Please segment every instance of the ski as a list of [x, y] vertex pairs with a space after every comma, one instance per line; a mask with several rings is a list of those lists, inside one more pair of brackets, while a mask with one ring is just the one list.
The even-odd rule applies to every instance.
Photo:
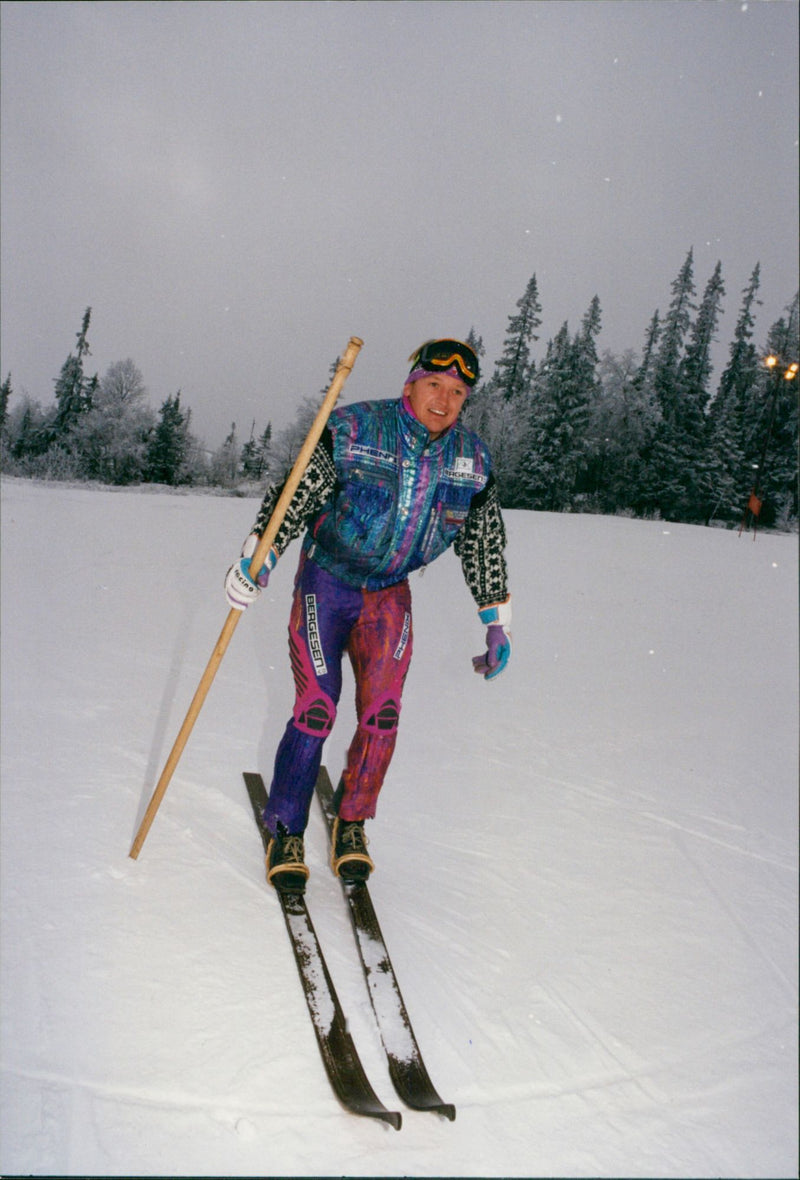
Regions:
[[[331, 1085], [340, 1102], [351, 1113], [384, 1121], [399, 1130], [402, 1123], [401, 1113], [387, 1110], [374, 1092], [361, 1063], [354, 1043], [347, 1029], [345, 1017], [338, 998], [302, 893], [283, 893], [275, 891], [281, 906], [323, 1062]], [[245, 772], [244, 779], [265, 852], [271, 836], [262, 819], [268, 802], [265, 784], [260, 774]]]
[[[411, 1109], [436, 1113], [453, 1121], [457, 1115], [455, 1106], [442, 1100], [432, 1084], [419, 1049], [370, 896], [367, 883], [354, 884], [340, 880], [348, 905], [365, 980], [387, 1058], [390, 1076], [399, 1097]], [[316, 791], [330, 834], [335, 816], [333, 808], [334, 793], [328, 771], [322, 766], [316, 784]]]

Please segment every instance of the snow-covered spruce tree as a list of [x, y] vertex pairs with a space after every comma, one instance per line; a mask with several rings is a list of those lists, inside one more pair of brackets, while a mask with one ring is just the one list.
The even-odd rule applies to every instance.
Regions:
[[711, 347], [715, 340], [722, 299], [725, 293], [719, 260], [707, 283], [680, 367], [680, 389], [683, 402], [681, 410], [681, 434], [679, 445], [684, 457], [682, 470], [683, 502], [680, 509], [680, 519], [687, 521], [707, 521], [717, 500], [717, 469], [713, 455], [709, 452], [706, 413], [710, 397], [709, 385], [712, 371]]
[[755, 399], [755, 391], [760, 379], [761, 362], [752, 340], [755, 321], [754, 308], [761, 303], [757, 298], [760, 281], [760, 264], [756, 264], [746, 288], [729, 353], [729, 361], [721, 376], [716, 393], [708, 408], [706, 458], [709, 468], [713, 473], [710, 508], [706, 518], [707, 523], [714, 519], [734, 521], [740, 519], [753, 482], [752, 469], [748, 470], [745, 457], [746, 422]]
[[482, 337], [475, 332], [474, 326], [471, 327], [464, 341], [472, 348], [480, 363], [485, 355], [485, 348]]
[[223, 487], [231, 488], [235, 486], [240, 474], [239, 457], [239, 447], [236, 429], [236, 423], [234, 422], [228, 435], [220, 446], [213, 454], [211, 460], [210, 477], [212, 484]]
[[269, 475], [271, 440], [272, 434], [272, 427], [270, 422], [259, 437], [255, 437], [255, 422], [253, 422], [250, 439], [242, 448], [240, 463], [243, 477], [248, 480], [260, 483], [266, 480]]
[[532, 378], [535, 371], [535, 363], [531, 357], [531, 345], [538, 340], [536, 329], [541, 325], [541, 310], [535, 273], [528, 282], [525, 292], [517, 304], [517, 313], [509, 317], [502, 354], [491, 377], [469, 396], [467, 422], [477, 430], [490, 449], [501, 502], [506, 507], [520, 506], [518, 502], [517, 472], [527, 444], [525, 436]]
[[41, 405], [26, 394], [10, 410], [7, 417], [5, 431], [4, 469], [13, 474], [27, 475], [36, 474], [31, 468], [38, 458], [46, 451], [49, 444], [53, 413], [44, 411]]
[[599, 299], [595, 296], [583, 320], [580, 332], [571, 340], [567, 321], [548, 346], [545, 358], [534, 378], [527, 414], [524, 451], [520, 458], [516, 474], [515, 499], [519, 506], [554, 511], [563, 511], [580, 505], [585, 490], [588, 467], [588, 438], [589, 408], [597, 393], [597, 357], [595, 340], [600, 328], [601, 319]]
[[82, 413], [86, 412], [91, 407], [92, 383], [88, 382], [84, 373], [84, 357], [90, 355], [88, 336], [92, 308], [88, 307], [84, 314], [81, 328], [77, 334], [77, 344], [75, 353], [68, 356], [55, 383], [56, 409], [52, 425], [50, 443], [64, 446], [68, 435]]
[[9, 412], [8, 408], [10, 399], [12, 394], [11, 373], [9, 372], [6, 379], [0, 387], [0, 470], [9, 471], [10, 447]]
[[568, 384], [570, 367], [570, 340], [568, 322], [565, 321], [556, 336], [548, 342], [544, 358], [537, 372], [525, 422], [525, 447], [515, 474], [515, 505], [529, 509], [560, 510], [564, 505], [560, 476], [562, 468], [561, 459], [565, 441], [561, 432], [562, 415], [561, 411], [562, 391]]
[[173, 396], [168, 396], [160, 407], [158, 421], [150, 437], [145, 464], [146, 481], [176, 486], [189, 481], [188, 464], [189, 454], [193, 441], [189, 432], [190, 412], [182, 409], [180, 403], [180, 390]]
[[502, 355], [496, 366], [495, 376], [498, 392], [506, 401], [516, 401], [524, 398], [529, 389], [534, 363], [530, 356], [531, 344], [539, 339], [535, 332], [541, 323], [541, 305], [539, 301], [537, 279], [535, 273], [531, 278], [522, 297], [517, 303], [518, 314], [510, 316]]
[[637, 386], [643, 390], [647, 389], [653, 391], [653, 375], [657, 353], [657, 348], [661, 333], [662, 326], [660, 318], [660, 311], [656, 309], [648, 325], [645, 336], [645, 342], [641, 360], [634, 379]]
[[491, 429], [491, 398], [488, 394], [490, 383], [484, 371], [485, 346], [482, 339], [471, 327], [464, 341], [472, 348], [479, 360], [482, 372], [481, 380], [469, 393], [462, 415], [462, 421], [467, 427], [475, 432], [490, 446], [489, 436]]
[[587, 433], [590, 460], [587, 479], [591, 496], [602, 512], [607, 513], [636, 511], [642, 480], [643, 454], [655, 428], [656, 416], [653, 401], [646, 383], [640, 380], [642, 369], [634, 351], [629, 349], [620, 358], [606, 349], [599, 362], [597, 387], [590, 409]]
[[251, 427], [251, 433], [247, 442], [242, 446], [239, 463], [243, 478], [246, 480], [252, 480], [256, 477], [254, 473], [256, 466], [256, 462], [257, 442], [255, 436], [255, 420], [253, 420]]
[[759, 524], [769, 526], [779, 521], [785, 525], [796, 521], [798, 516], [798, 376], [786, 378], [791, 372], [790, 366], [799, 362], [800, 328], [797, 293], [784, 315], [773, 324], [768, 335], [765, 356], [774, 357], [776, 362], [772, 367], [762, 366], [761, 377], [755, 388], [754, 406], [748, 419], [749, 427], [745, 442], [745, 462], [755, 474], [754, 483], [762, 503]]
[[8, 413], [8, 404], [12, 393], [11, 378], [10, 371], [6, 379], [0, 387], [0, 437], [5, 437], [5, 432]]
[[640, 503], [645, 513], [656, 512], [668, 519], [679, 519], [685, 500], [683, 425], [684, 397], [682, 363], [685, 343], [694, 309], [693, 252], [691, 248], [685, 261], [672, 285], [672, 299], [661, 329], [658, 351], [652, 368], [652, 386], [655, 402], [660, 415], [652, 440], [647, 449], [647, 463]]
[[593, 497], [589, 479], [589, 468], [592, 455], [588, 430], [592, 407], [598, 399], [600, 392], [598, 372], [599, 359], [596, 344], [596, 340], [601, 330], [602, 320], [599, 297], [595, 294], [582, 320], [581, 327], [573, 342], [572, 351], [572, 396], [567, 409], [571, 425], [573, 479], [572, 508], [588, 507], [596, 509], [597, 503]]

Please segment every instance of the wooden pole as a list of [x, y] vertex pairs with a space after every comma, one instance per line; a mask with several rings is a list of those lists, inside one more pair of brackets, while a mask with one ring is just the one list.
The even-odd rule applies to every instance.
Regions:
[[[351, 337], [328, 390], [284, 487], [250, 563], [250, 573], [254, 578], [264, 564], [288, 508], [345, 382], [364, 342], [357, 337]], [[243, 612], [231, 608], [144, 815], [128, 855], [136, 861], [145, 840], [235, 629]]]

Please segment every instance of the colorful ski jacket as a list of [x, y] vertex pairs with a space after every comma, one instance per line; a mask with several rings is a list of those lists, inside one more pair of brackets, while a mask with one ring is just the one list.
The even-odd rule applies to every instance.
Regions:
[[[461, 559], [464, 576], [479, 608], [505, 601], [508, 596], [504, 527], [488, 450], [477, 436], [459, 422], [434, 441], [401, 398], [339, 407], [332, 414], [277, 535], [274, 547], [278, 555], [306, 529], [303, 547], [312, 560], [349, 585], [373, 591], [397, 583], [453, 546]], [[267, 490], [253, 531], [263, 533], [282, 488], [273, 486]]]

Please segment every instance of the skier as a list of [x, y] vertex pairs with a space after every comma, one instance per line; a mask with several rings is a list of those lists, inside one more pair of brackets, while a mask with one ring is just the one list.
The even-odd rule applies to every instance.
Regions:
[[277, 750], [265, 822], [272, 835], [267, 855], [267, 878], [278, 890], [302, 893], [309, 871], [304, 862], [303, 839], [325, 739], [333, 727], [342, 683], [342, 658], [346, 650], [354, 670], [358, 722], [334, 802], [336, 812], [331, 851], [332, 870], [347, 881], [364, 881], [375, 866], [368, 853], [364, 821], [375, 816], [378, 797], [395, 747], [403, 687], [412, 652], [411, 595], [407, 576], [454, 546], [486, 632], [486, 651], [473, 659], [474, 670], [491, 681], [505, 669], [511, 653], [511, 605], [504, 552], [506, 538], [490, 457], [484, 443], [458, 420], [468, 394], [480, 376], [474, 349], [456, 339], [426, 341], [409, 359], [412, 364], [400, 398], [346, 405], [333, 411], [255, 582], [250, 578], [249, 563], [279, 497], [282, 486], [269, 486], [252, 530], [224, 581], [228, 605], [241, 611], [258, 597], [277, 561], [292, 540], [304, 533], [289, 622], [290, 657], [296, 692], [294, 710]]

